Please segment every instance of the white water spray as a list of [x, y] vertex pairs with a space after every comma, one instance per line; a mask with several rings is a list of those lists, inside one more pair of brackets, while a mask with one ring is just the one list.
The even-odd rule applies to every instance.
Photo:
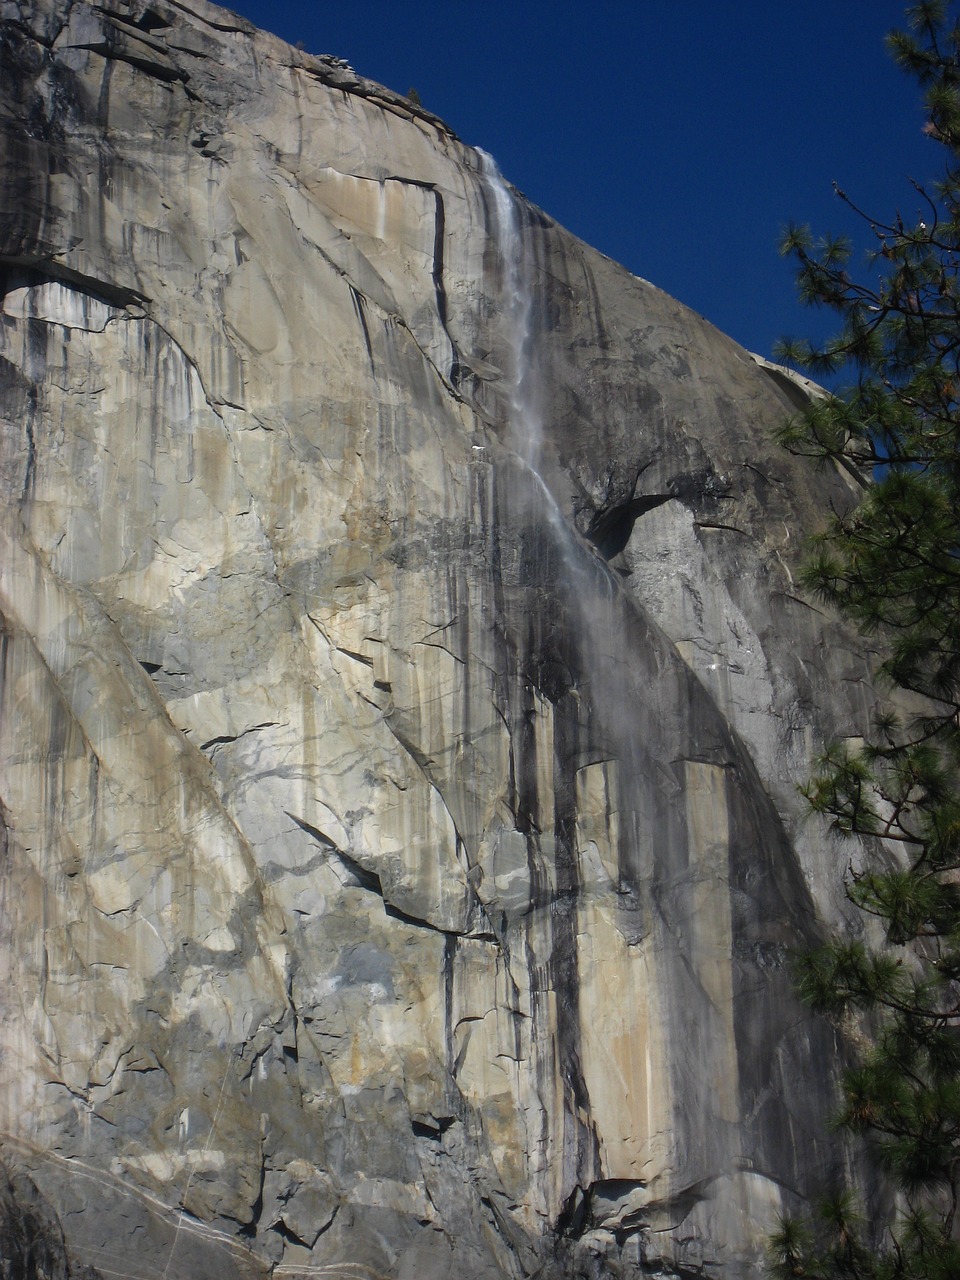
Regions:
[[528, 259], [517, 200], [507, 186], [494, 158], [478, 147], [486, 187], [492, 198], [496, 225], [496, 241], [501, 268], [503, 329], [508, 345], [508, 360], [504, 370], [512, 440], [519, 455], [539, 478], [543, 438], [541, 417], [535, 383], [534, 358], [532, 264]]
[[536, 265], [523, 230], [520, 203], [507, 185], [493, 156], [477, 147], [484, 184], [492, 200], [495, 224], [494, 230], [500, 268], [502, 332], [505, 355], [503, 359], [504, 393], [508, 417], [507, 440], [533, 479], [543, 499], [543, 514], [565, 568], [565, 577], [575, 615], [582, 624], [586, 600], [596, 592], [596, 566], [566, 521], [559, 505], [543, 475], [544, 434], [538, 363], [534, 288]]

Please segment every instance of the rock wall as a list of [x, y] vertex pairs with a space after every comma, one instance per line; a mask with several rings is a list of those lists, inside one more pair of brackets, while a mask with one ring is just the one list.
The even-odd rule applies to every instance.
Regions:
[[3, 0], [0, 182], [0, 522], [2, 915], [2, 1246], [17, 1275], [160, 1278], [347, 1277], [757, 1276], [776, 1213], [803, 1201], [850, 1158], [827, 1133], [837, 1045], [792, 999], [786, 956], [840, 914], [837, 854], [801, 813], [794, 789], [825, 736], [856, 733], [872, 703], [868, 653], [792, 587], [803, 536], [851, 493], [841, 474], [814, 475], [770, 444], [771, 427], [807, 392], [651, 286], [577, 241], [507, 186], [492, 163], [420, 108], [329, 59], [300, 52], [202, 0]]

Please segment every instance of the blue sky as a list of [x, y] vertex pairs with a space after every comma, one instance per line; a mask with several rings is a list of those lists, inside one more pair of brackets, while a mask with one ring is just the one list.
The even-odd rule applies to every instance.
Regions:
[[830, 329], [829, 319], [796, 307], [791, 268], [776, 253], [780, 230], [790, 219], [809, 223], [818, 231], [860, 231], [831, 189], [834, 179], [875, 217], [916, 217], [921, 204], [908, 179], [927, 180], [941, 169], [940, 147], [923, 137], [919, 89], [892, 63], [883, 46], [884, 33], [904, 22], [901, 0], [803, 0], [787, 6], [759, 0], [486, 0], [481, 5], [454, 0], [335, 0], [234, 0], [235, 11], [312, 52], [344, 56], [359, 73], [401, 92], [415, 87], [425, 107], [442, 117], [464, 140], [492, 152], [508, 180], [577, 235], [690, 306], [753, 351], [766, 356], [780, 335], [816, 336]]

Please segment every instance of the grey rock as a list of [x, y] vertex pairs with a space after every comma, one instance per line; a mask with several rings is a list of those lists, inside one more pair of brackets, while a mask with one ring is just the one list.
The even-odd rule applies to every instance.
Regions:
[[562, 230], [435, 118], [333, 59], [311, 58], [206, 2], [3, 0], [0, 124], [0, 544], [3, 955], [1, 1145], [12, 1175], [0, 1196], [10, 1257], [42, 1238], [36, 1274], [201, 1278], [344, 1274], [354, 1278], [759, 1275], [766, 1232], [856, 1156], [829, 1133], [836, 1037], [793, 1000], [786, 955], [845, 917], [835, 861], [821, 828], [803, 819], [795, 790], [818, 743], [862, 731], [874, 702], [870, 652], [793, 586], [804, 537], [852, 496], [849, 476], [811, 473], [771, 444], [771, 428], [810, 390]]

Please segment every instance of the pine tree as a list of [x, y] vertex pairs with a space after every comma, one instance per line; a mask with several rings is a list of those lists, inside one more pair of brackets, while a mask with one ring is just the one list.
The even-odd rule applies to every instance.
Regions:
[[778, 1277], [951, 1280], [960, 1277], [960, 845], [960, 14], [956, 3], [932, 0], [906, 10], [907, 29], [887, 37], [894, 58], [924, 88], [929, 135], [944, 147], [944, 176], [933, 186], [916, 188], [919, 217], [874, 221], [838, 189], [838, 196], [866, 221], [872, 249], [867, 283], [852, 278], [850, 244], [837, 237], [815, 241], [807, 228], [790, 228], [783, 249], [796, 260], [801, 299], [837, 313], [840, 331], [821, 347], [783, 343], [779, 355], [816, 375], [848, 379], [848, 388], [813, 404], [784, 428], [781, 439], [790, 451], [845, 468], [861, 488], [854, 510], [836, 517], [817, 541], [803, 576], [805, 587], [878, 640], [885, 657], [878, 673], [890, 686], [891, 704], [918, 707], [914, 714], [882, 713], [863, 745], [834, 744], [817, 763], [805, 793], [812, 809], [828, 817], [836, 833], [861, 837], [867, 859], [846, 875], [850, 902], [877, 921], [882, 942], [876, 947], [838, 937], [798, 962], [800, 992], [812, 1005], [841, 1020], [855, 1019], [868, 1046], [845, 1076], [841, 1128], [865, 1136], [897, 1194], [890, 1221], [868, 1221], [857, 1216], [855, 1194], [836, 1195], [814, 1222], [784, 1221], [771, 1243], [772, 1273]]

